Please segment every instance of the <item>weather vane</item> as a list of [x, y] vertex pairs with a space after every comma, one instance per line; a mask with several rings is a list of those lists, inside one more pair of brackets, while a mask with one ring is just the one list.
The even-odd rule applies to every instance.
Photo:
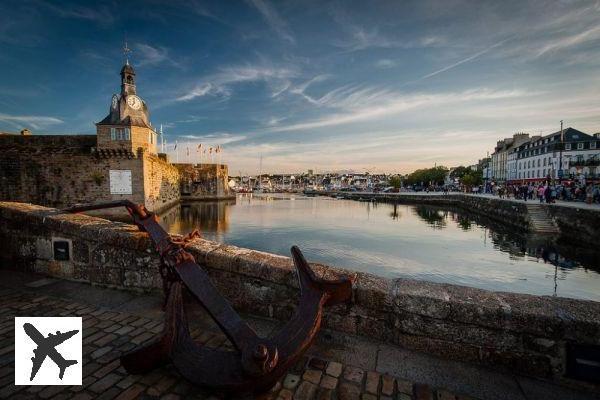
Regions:
[[123, 54], [124, 54], [126, 60], [126, 64], [129, 65], [129, 62], [128, 57], [130, 52], [131, 54], [132, 50], [128, 47], [127, 42], [125, 39], [123, 50]]

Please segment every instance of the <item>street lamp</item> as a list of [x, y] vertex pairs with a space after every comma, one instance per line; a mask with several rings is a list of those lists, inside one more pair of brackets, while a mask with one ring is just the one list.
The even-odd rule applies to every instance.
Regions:
[[562, 161], [562, 156], [564, 144], [564, 143], [563, 121], [563, 120], [560, 121], [561, 125], [560, 147], [559, 160], [559, 167], [558, 171], [559, 185], [563, 184], [562, 183], [563, 169], [562, 171], [563, 166]]

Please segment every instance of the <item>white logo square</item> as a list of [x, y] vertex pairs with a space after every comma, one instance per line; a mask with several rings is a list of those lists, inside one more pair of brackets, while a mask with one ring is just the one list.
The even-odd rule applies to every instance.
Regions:
[[15, 385], [82, 385], [82, 317], [15, 317]]

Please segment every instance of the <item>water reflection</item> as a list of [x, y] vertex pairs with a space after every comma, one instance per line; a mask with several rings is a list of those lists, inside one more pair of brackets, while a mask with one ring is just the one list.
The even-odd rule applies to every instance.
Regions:
[[437, 208], [422, 205], [418, 205], [414, 207], [414, 209], [416, 214], [424, 221], [434, 229], [442, 229], [446, 227], [448, 215], [446, 211], [443, 211]]
[[170, 232], [187, 233], [198, 228], [201, 232], [210, 232], [215, 234], [226, 233], [229, 229], [229, 207], [236, 204], [236, 200], [226, 200], [217, 202], [202, 202], [184, 203], [177, 207], [174, 207], [160, 215], [163, 226], [169, 226]]
[[291, 244], [298, 244], [310, 260], [390, 277], [406, 277], [473, 286], [487, 289], [582, 298], [600, 300], [600, 250], [578, 247], [563, 239], [552, 241], [545, 237], [528, 236], [482, 216], [446, 207], [404, 205], [285, 195], [246, 195], [229, 202], [204, 202], [185, 204], [161, 215], [161, 224], [173, 233], [187, 233], [198, 227], [207, 239], [289, 256]]

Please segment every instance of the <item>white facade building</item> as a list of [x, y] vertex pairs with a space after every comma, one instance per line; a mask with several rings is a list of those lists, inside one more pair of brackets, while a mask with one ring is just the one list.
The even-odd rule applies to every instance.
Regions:
[[600, 168], [597, 163], [600, 159], [600, 139], [597, 135], [592, 136], [572, 128], [566, 128], [563, 134], [562, 166], [560, 166], [561, 154], [561, 132], [559, 131], [543, 137], [535, 137], [515, 148], [509, 153], [507, 161], [508, 180], [520, 182], [527, 181], [542, 181], [548, 179], [560, 179], [559, 170], [563, 170], [562, 179], [576, 179], [596, 177], [600, 176]]

